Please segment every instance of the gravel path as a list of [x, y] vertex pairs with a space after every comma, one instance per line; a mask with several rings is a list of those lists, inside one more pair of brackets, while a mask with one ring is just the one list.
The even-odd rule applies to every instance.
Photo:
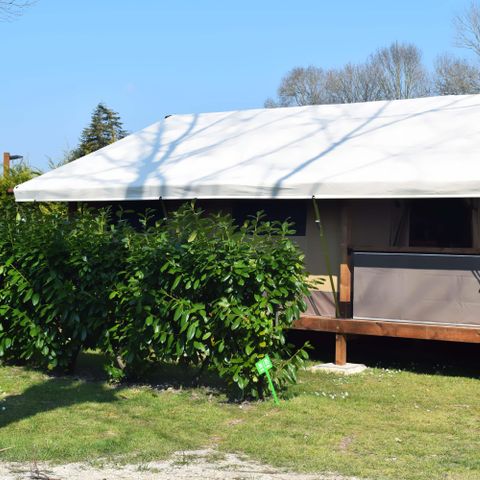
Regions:
[[0, 463], [0, 479], [5, 480], [173, 480], [189, 480], [193, 479], [212, 480], [336, 480], [359, 480], [352, 477], [346, 477], [333, 474], [313, 475], [299, 474], [279, 470], [245, 459], [233, 454], [221, 454], [214, 450], [176, 452], [169, 460], [136, 465], [120, 465], [108, 464], [100, 466], [91, 465], [86, 463], [75, 463], [63, 465], [51, 466], [47, 464]]

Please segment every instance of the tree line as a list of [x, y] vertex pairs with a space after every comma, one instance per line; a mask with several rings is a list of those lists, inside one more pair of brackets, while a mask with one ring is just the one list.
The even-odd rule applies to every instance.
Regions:
[[433, 72], [429, 72], [422, 60], [422, 52], [415, 44], [394, 42], [390, 45], [376, 50], [363, 63], [348, 63], [341, 68], [325, 69], [319, 66], [295, 67], [283, 77], [277, 90], [277, 97], [265, 100], [265, 108], [277, 107], [360, 102], [413, 98], [434, 95], [455, 95], [480, 93], [480, 6], [473, 1], [466, 10], [454, 18], [454, 25], [456, 33], [455, 46], [469, 50], [474, 53], [475, 62], [448, 53], [440, 55], [435, 60]]

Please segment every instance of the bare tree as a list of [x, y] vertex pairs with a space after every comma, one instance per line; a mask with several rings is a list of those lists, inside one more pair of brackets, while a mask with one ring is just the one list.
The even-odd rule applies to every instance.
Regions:
[[296, 106], [322, 104], [361, 102], [380, 99], [380, 93], [378, 81], [378, 71], [376, 66], [370, 62], [363, 64], [347, 64], [344, 68], [327, 70], [311, 66], [306, 68], [298, 67], [291, 70], [282, 80], [277, 92], [278, 100], [270, 98], [265, 101], [264, 105], [267, 109], [282, 106]]
[[24, 9], [32, 5], [36, 0], [0, 0], [0, 21], [8, 21], [13, 19], [23, 13]]
[[281, 81], [278, 91], [278, 106], [292, 106], [313, 105], [317, 104], [330, 103], [326, 94], [327, 73], [322, 68], [311, 66], [306, 68], [300, 67], [293, 68]]
[[435, 62], [434, 83], [436, 93], [440, 95], [452, 95], [473, 94], [480, 93], [480, 68], [470, 64], [467, 60], [454, 57], [449, 54], [445, 54], [438, 57]]
[[411, 98], [428, 95], [431, 90], [431, 84], [429, 76], [422, 62], [420, 50], [414, 45], [395, 42], [389, 46], [378, 50], [363, 63], [357, 64], [348, 63], [343, 68], [326, 70], [319, 67], [311, 66], [307, 68], [297, 67], [293, 69], [282, 79], [277, 92], [278, 100], [268, 99], [265, 103], [266, 108], [282, 106], [362, 102], [378, 100]]
[[380, 72], [376, 64], [369, 61], [362, 64], [356, 64], [348, 63], [344, 68], [329, 71], [327, 77], [327, 93], [333, 103], [349, 103], [379, 100], [383, 98], [380, 88], [379, 81], [379, 76]]
[[480, 56], [480, 7], [477, 2], [472, 1], [468, 8], [461, 13], [454, 17], [453, 21], [456, 32], [455, 42], [457, 47], [465, 48], [473, 51], [476, 55]]
[[379, 74], [379, 86], [381, 91], [381, 95], [386, 99], [400, 99], [420, 97], [428, 95], [430, 88], [430, 84], [427, 72], [422, 63], [421, 52], [414, 44], [402, 44], [395, 42], [388, 47], [379, 49], [371, 58], [372, 63], [378, 68]]
[[272, 98], [270, 97], [269, 97], [265, 100], [264, 104], [264, 108], [275, 108], [280, 107], [279, 103]]

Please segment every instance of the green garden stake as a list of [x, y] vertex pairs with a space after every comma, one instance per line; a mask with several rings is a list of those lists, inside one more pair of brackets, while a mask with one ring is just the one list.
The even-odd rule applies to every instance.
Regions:
[[259, 374], [265, 374], [267, 378], [269, 386], [273, 396], [275, 404], [279, 406], [279, 401], [272, 381], [270, 376], [269, 371], [272, 367], [271, 360], [267, 354], [263, 359], [259, 361], [255, 364]]

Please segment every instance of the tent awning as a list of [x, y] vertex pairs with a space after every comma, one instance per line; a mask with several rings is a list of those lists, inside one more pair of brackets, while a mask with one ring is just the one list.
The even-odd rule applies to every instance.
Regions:
[[16, 201], [103, 201], [204, 198], [359, 198], [468, 197], [480, 197], [480, 95], [419, 98], [406, 100], [239, 111], [171, 116], [100, 150], [17, 186], [14, 190]]

